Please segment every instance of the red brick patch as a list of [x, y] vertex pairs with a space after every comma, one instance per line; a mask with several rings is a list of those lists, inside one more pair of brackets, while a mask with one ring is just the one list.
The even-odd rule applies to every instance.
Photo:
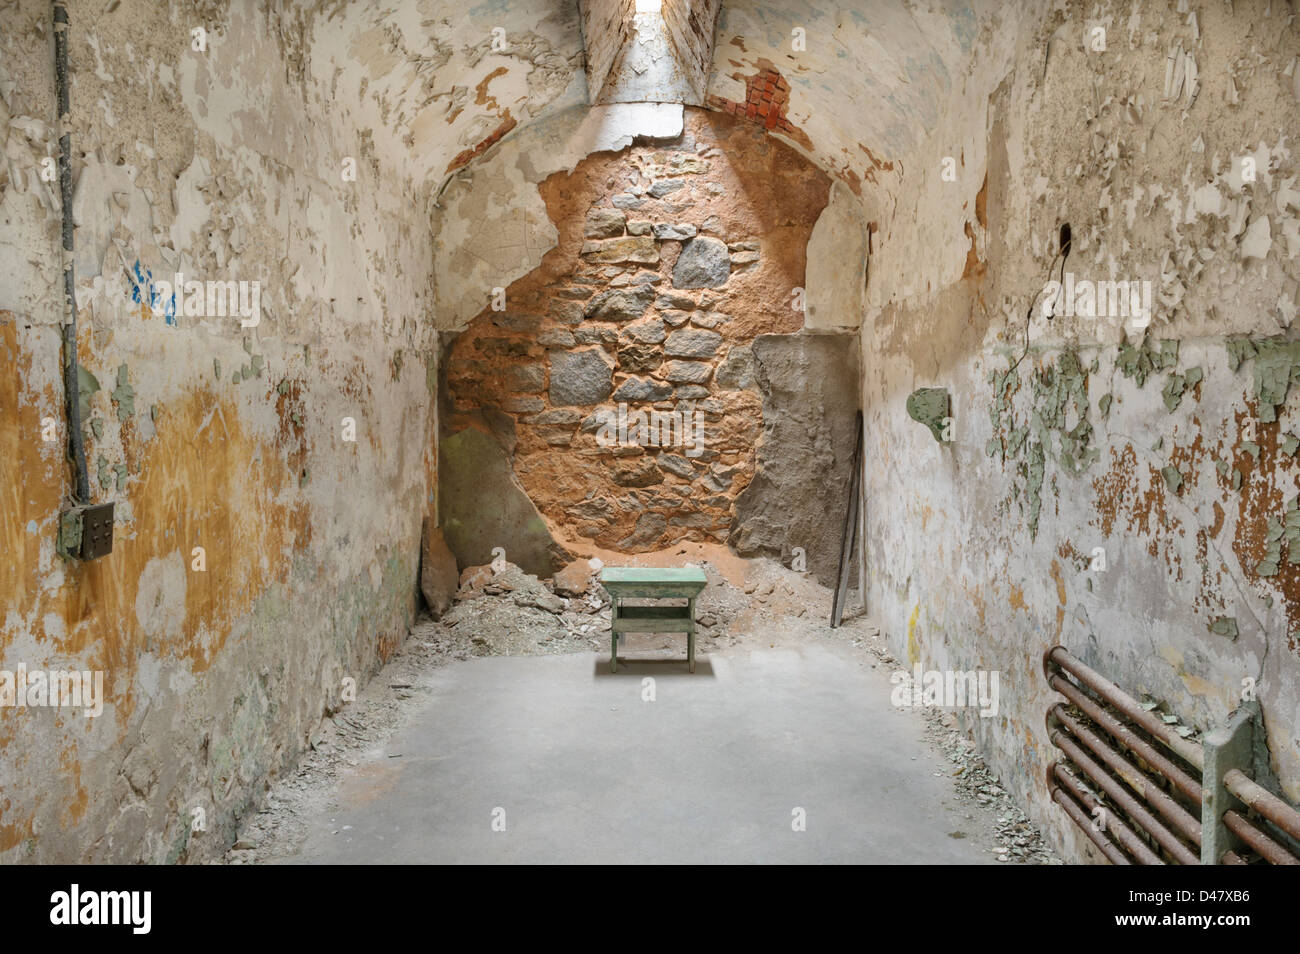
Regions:
[[746, 85], [745, 101], [737, 102], [715, 95], [709, 96], [708, 107], [754, 121], [767, 129], [783, 132], [802, 144], [806, 144], [806, 136], [788, 120], [787, 114], [790, 92], [789, 84], [777, 69], [761, 60], [759, 72], [744, 78]]

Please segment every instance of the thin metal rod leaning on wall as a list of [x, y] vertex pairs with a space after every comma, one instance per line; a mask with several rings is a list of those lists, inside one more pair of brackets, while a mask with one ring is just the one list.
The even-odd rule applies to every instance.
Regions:
[[832, 603], [830, 625], [836, 629], [841, 623], [848, 590], [849, 574], [852, 560], [858, 539], [859, 523], [858, 513], [861, 496], [861, 465], [865, 440], [863, 411], [858, 410], [855, 417], [855, 445], [852, 459], [848, 499], [841, 540], [840, 559]]
[[866, 584], [867, 574], [866, 569], [867, 549], [866, 526], [866, 512], [867, 490], [866, 486], [865, 431], [862, 446], [862, 458], [859, 462], [859, 473], [858, 477], [859, 489], [857, 532], [858, 536], [858, 563], [859, 593], [862, 604], [862, 612], [865, 617], [867, 610]]

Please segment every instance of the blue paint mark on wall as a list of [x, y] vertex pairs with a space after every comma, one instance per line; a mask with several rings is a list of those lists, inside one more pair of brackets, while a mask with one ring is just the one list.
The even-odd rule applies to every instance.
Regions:
[[138, 258], [132, 267], [128, 272], [128, 280], [130, 284], [128, 295], [134, 304], [147, 304], [154, 314], [162, 314], [167, 325], [176, 327], [176, 299], [174, 291], [165, 301], [154, 283], [151, 270], [143, 268]]

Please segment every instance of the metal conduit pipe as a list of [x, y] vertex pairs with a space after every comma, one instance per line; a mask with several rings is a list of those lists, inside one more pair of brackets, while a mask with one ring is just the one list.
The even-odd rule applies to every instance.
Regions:
[[55, 72], [58, 120], [60, 130], [58, 168], [62, 222], [63, 280], [67, 320], [63, 327], [63, 371], [69, 435], [69, 452], [75, 471], [75, 500], [80, 503], [88, 503], [90, 499], [89, 477], [86, 465], [80, 408], [74, 264], [74, 230], [72, 212], [71, 142], [69, 129], [70, 119], [70, 102], [68, 82], [68, 44], [69, 22], [65, 0], [52, 0], [55, 49]]
[[1202, 833], [1200, 819], [1193, 816], [1168, 794], [1157, 786], [1135, 766], [1125, 760], [1122, 756], [1076, 719], [1065, 712], [1064, 707], [1058, 704], [1049, 713], [1066, 726], [1074, 737], [1082, 742], [1174, 827], [1181, 836], [1199, 847]]
[[1180, 737], [1139, 705], [1137, 701], [1060, 646], [1056, 646], [1046, 652], [1044, 659], [1045, 675], [1050, 678], [1049, 664], [1054, 664], [1074, 676], [1083, 684], [1142, 728], [1177, 755], [1199, 770], [1204, 769], [1204, 758], [1201, 746]]
[[1088, 715], [1095, 722], [1124, 746], [1141, 758], [1199, 807], [1201, 800], [1201, 783], [1176, 765], [1099, 705], [1069, 681], [1056, 674], [1049, 678], [1049, 685]]
[[[1140, 865], [1161, 865], [1165, 863], [1124, 821], [1108, 812], [1104, 822], [1104, 830], [1112, 836]], [[1049, 792], [1056, 783], [1068, 790], [1090, 813], [1103, 806], [1099, 799], [1085, 788], [1078, 780], [1067, 772], [1063, 763], [1057, 761], [1049, 769], [1048, 776]], [[1091, 830], [1092, 824], [1086, 825]]]

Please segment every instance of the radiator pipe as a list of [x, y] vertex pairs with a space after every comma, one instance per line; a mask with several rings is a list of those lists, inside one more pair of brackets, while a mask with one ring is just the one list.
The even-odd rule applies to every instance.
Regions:
[[1181, 864], [1198, 865], [1200, 859], [1166, 827], [1159, 821], [1130, 793], [1112, 778], [1065, 733], [1058, 729], [1051, 733], [1051, 742], [1063, 751], [1090, 780], [1099, 787], [1137, 824]]
[[1070, 731], [1073, 737], [1081, 742], [1098, 757], [1137, 794], [1169, 823], [1182, 837], [1199, 847], [1202, 834], [1200, 819], [1193, 816], [1135, 766], [1127, 761], [1101, 738], [1065, 711], [1059, 703], [1049, 713]]
[[1284, 847], [1274, 840], [1261, 832], [1236, 811], [1228, 810], [1223, 814], [1223, 821], [1226, 828], [1267, 860], [1270, 864], [1294, 866], [1300, 865], [1300, 861]]
[[1201, 782], [1185, 772], [1099, 705], [1068, 680], [1054, 673], [1048, 682], [1051, 687], [1062, 694], [1123, 746], [1134, 753], [1164, 777], [1198, 807], [1201, 803], [1202, 791]]
[[1196, 768], [1203, 771], [1204, 759], [1202, 747], [1180, 737], [1139, 705], [1135, 700], [1113, 683], [1072, 655], [1063, 647], [1058, 645], [1048, 650], [1044, 657], [1045, 676], [1051, 678], [1050, 664], [1055, 664], [1078, 679], [1081, 683], [1146, 731], [1167, 748]]
[[[1157, 866], [1166, 864], [1126, 823], [1112, 812], [1107, 812], [1103, 829], [1116, 841], [1141, 865]], [[1090, 812], [1094, 812], [1099, 807], [1105, 808], [1099, 799], [1085, 788], [1078, 779], [1069, 774], [1062, 762], [1056, 761], [1049, 770], [1048, 777], [1049, 791], [1058, 786], [1064, 788]], [[1091, 831], [1093, 822], [1085, 826]]]
[[1256, 783], [1238, 769], [1231, 769], [1224, 775], [1224, 784], [1228, 791], [1295, 839], [1300, 840], [1300, 813], [1280, 798]]
[[1132, 865], [1131, 861], [1105, 834], [1093, 830], [1087, 816], [1074, 800], [1059, 786], [1052, 790], [1051, 797], [1062, 807], [1084, 833], [1114, 865]]

